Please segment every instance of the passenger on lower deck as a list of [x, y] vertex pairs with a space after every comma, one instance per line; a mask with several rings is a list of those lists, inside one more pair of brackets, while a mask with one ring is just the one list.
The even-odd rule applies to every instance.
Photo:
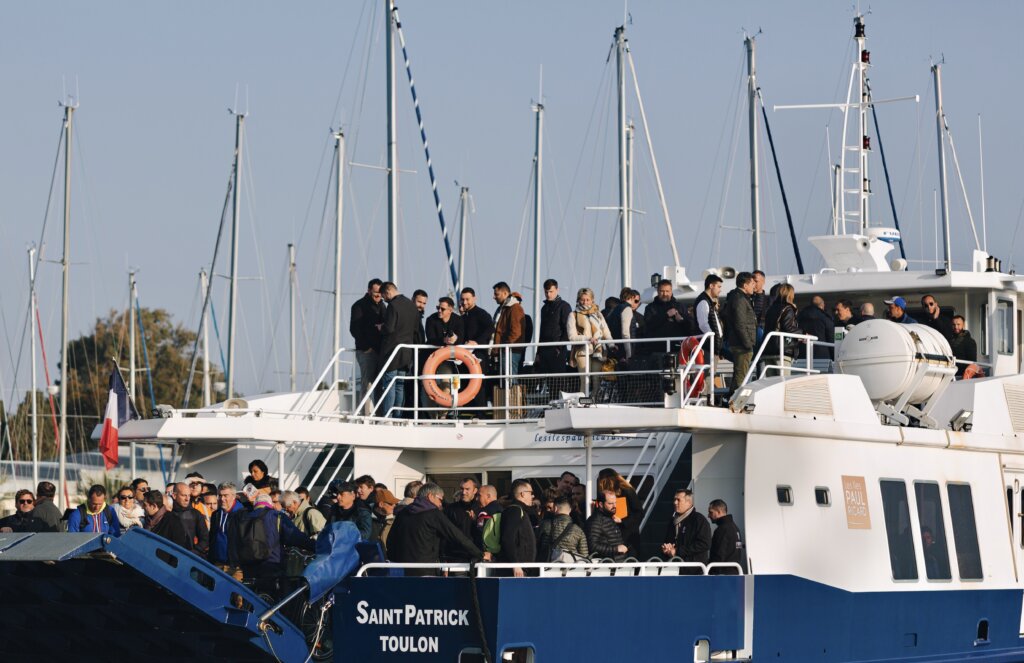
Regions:
[[727, 505], [722, 499], [716, 499], [709, 504], [708, 517], [716, 527], [712, 537], [709, 558], [709, 563], [734, 563], [743, 565], [743, 544], [741, 534], [731, 514], [729, 514]]
[[663, 554], [670, 557], [678, 556], [686, 562], [708, 563], [711, 542], [711, 528], [706, 518], [694, 508], [692, 491], [688, 489], [678, 489], [675, 494], [674, 501], [675, 513], [668, 525], [662, 549]]
[[[483, 554], [448, 518], [442, 510], [444, 494], [443, 489], [435, 483], [427, 483], [422, 486], [413, 502], [397, 514], [388, 538], [388, 554], [391, 561], [402, 563], [439, 563], [443, 541], [447, 546], [460, 548], [469, 560], [479, 560]], [[434, 575], [437, 571], [432, 569], [425, 572], [421, 570], [410, 570], [406, 575]]]
[[622, 561], [626, 556], [628, 549], [623, 539], [622, 530], [614, 519], [616, 509], [617, 497], [614, 491], [605, 491], [600, 496], [591, 515], [586, 521], [585, 528], [590, 553], [596, 558], [609, 558], [615, 561]]

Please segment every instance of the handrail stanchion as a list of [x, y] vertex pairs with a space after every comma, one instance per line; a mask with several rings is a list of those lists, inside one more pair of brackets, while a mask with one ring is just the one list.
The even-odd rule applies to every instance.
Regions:
[[419, 368], [420, 364], [419, 359], [419, 352], [420, 348], [417, 344], [414, 348], [413, 382], [412, 387], [414, 392], [413, 397], [413, 417], [414, 421], [419, 421], [419, 395], [421, 383], [419, 379]]

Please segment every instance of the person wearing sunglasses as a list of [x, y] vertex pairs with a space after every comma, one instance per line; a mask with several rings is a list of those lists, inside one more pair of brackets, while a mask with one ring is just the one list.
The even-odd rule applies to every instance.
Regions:
[[57, 531], [49, 526], [42, 520], [34, 516], [35, 499], [31, 490], [23, 489], [16, 493], [15, 501], [16, 511], [12, 515], [0, 520], [0, 532], [8, 533], [13, 532], [38, 532]]
[[142, 527], [144, 522], [145, 513], [141, 506], [135, 501], [135, 493], [130, 486], [124, 486], [117, 491], [116, 496], [116, 501], [114, 505], [114, 510], [118, 520], [121, 534], [134, 527]]

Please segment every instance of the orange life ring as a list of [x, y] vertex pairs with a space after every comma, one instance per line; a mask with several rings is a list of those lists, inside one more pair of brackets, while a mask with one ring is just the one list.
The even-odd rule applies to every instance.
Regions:
[[449, 346], [440, 348], [432, 353], [424, 364], [423, 373], [424, 379], [422, 383], [423, 388], [428, 397], [435, 403], [444, 407], [458, 407], [465, 406], [477, 396], [482, 386], [482, 377], [476, 378], [472, 377], [467, 380], [468, 385], [459, 391], [457, 401], [449, 391], [441, 389], [435, 377], [438, 369], [443, 362], [454, 360], [459, 360], [468, 368], [470, 376], [482, 376], [483, 371], [479, 359], [469, 350], [461, 347]]
[[974, 378], [978, 378], [985, 377], [984, 369], [978, 365], [972, 363], [966, 367], [962, 376], [962, 380], [968, 380]]
[[[704, 352], [701, 346], [701, 337], [695, 336], [685, 337], [681, 345], [679, 356], [679, 363], [680, 367], [685, 367], [689, 362], [695, 351], [697, 353], [693, 363], [695, 367], [705, 364]], [[701, 394], [704, 388], [704, 372], [702, 369], [695, 377], [691, 375], [684, 379], [683, 388], [684, 397], [688, 396], [695, 396]], [[691, 392], [692, 381], [696, 381], [696, 385]]]

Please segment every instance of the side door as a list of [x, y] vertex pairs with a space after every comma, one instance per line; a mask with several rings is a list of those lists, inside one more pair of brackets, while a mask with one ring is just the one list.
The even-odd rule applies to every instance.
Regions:
[[[1010, 538], [1014, 558], [1015, 572], [1019, 584], [1024, 583], [1024, 464], [1020, 467], [1004, 466], [1003, 473]], [[1024, 638], [1024, 603], [1022, 603], [1022, 610], [1019, 633]]]

